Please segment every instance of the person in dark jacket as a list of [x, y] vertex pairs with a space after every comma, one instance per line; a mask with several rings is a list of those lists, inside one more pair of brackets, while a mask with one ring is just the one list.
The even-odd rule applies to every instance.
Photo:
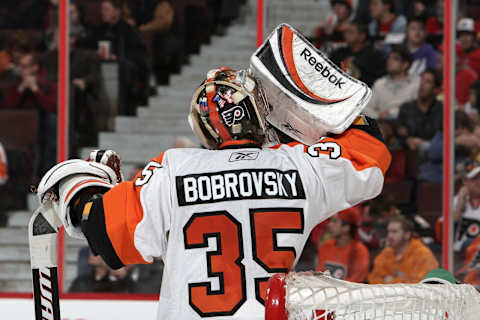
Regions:
[[347, 46], [335, 50], [330, 57], [333, 62], [342, 68], [342, 64], [347, 68], [354, 77], [364, 82], [371, 87], [374, 81], [385, 74], [385, 60], [383, 54], [372, 46], [368, 40], [368, 29], [366, 25], [359, 22], [353, 22], [348, 25], [344, 33], [344, 36]]

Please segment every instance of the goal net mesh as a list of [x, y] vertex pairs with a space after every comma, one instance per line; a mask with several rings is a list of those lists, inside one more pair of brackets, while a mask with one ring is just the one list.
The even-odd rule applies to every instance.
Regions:
[[291, 273], [285, 277], [286, 302], [285, 306], [289, 319], [336, 320], [432, 320], [480, 320], [480, 295], [473, 286], [461, 284], [450, 285], [440, 284], [408, 284], [372, 285], [353, 283], [336, 279], [321, 273]]

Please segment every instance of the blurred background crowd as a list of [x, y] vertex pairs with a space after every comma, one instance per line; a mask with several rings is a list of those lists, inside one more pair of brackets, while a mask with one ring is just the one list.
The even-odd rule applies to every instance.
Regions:
[[[443, 104], [442, 76], [444, 0], [331, 0], [328, 17], [306, 36], [336, 64], [373, 88], [373, 97], [364, 112], [378, 119], [385, 141], [392, 153], [393, 158], [382, 194], [377, 198], [341, 212], [315, 228], [297, 266], [297, 270], [329, 270], [334, 277], [362, 283], [380, 283], [417, 282], [441, 263], [442, 225], [442, 132]], [[98, 132], [111, 130], [115, 115], [135, 116], [138, 106], [145, 105], [149, 97], [157, 93], [155, 84], [168, 84], [170, 75], [175, 74], [214, 35], [222, 36], [231, 22], [238, 17], [247, 0], [207, 0], [203, 1], [173, 0], [71, 0], [70, 7], [70, 157], [78, 157], [80, 147], [97, 146]], [[7, 224], [7, 211], [25, 207], [26, 186], [37, 181], [56, 162], [57, 76], [57, 0], [3, 0], [0, 6], [0, 144], [0, 227]], [[480, 79], [480, 3], [473, 0], [461, 1], [456, 23], [455, 164], [455, 197], [452, 214], [455, 222], [454, 245], [457, 279], [480, 286]], [[151, 266], [136, 266], [113, 271], [85, 248], [79, 251], [76, 278], [68, 289], [74, 292], [158, 292], [162, 273], [161, 261]], [[115, 95], [109, 93], [109, 73], [113, 68], [118, 76]], [[177, 146], [192, 146], [193, 142], [180, 139]]]

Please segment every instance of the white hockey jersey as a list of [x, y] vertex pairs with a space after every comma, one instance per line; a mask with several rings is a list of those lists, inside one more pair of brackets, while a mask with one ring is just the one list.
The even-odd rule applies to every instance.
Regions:
[[390, 163], [390, 154], [384, 144], [362, 130], [351, 129], [335, 138], [326, 138], [310, 147], [298, 143], [284, 144], [265, 149], [247, 148], [220, 150], [186, 149], [170, 149], [149, 163], [135, 181], [121, 183], [104, 195], [103, 201], [107, 234], [118, 256], [124, 264], [147, 263], [160, 256], [165, 264], [159, 304], [158, 319], [199, 319], [208, 317], [214, 319], [263, 319], [267, 280], [272, 274], [289, 271], [296, 263], [311, 231], [317, 224], [339, 211], [376, 196], [381, 192], [385, 173]]

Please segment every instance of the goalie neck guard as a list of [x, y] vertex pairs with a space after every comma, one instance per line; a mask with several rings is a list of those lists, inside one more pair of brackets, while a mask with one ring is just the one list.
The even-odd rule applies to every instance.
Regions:
[[220, 149], [234, 145], [256, 145], [261, 146], [265, 139], [265, 114], [268, 110], [266, 100], [261, 86], [254, 77], [244, 70], [235, 71], [229, 68], [223, 67], [218, 69], [210, 70], [207, 74], [207, 78], [194, 94], [191, 102], [189, 118], [190, 125], [204, 147], [211, 149]]

